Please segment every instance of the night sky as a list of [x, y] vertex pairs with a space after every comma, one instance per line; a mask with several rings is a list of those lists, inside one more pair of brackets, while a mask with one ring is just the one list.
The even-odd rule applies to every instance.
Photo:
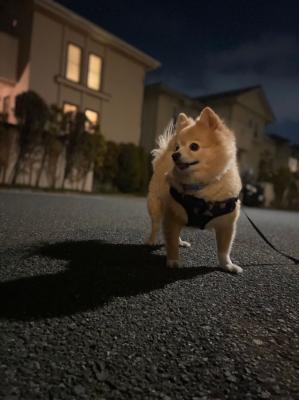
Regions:
[[162, 81], [174, 88], [192, 96], [207, 94], [259, 84], [263, 86], [278, 121], [268, 127], [268, 131], [288, 138], [299, 144], [299, 0], [252, 0], [248, 1], [240, 0], [171, 1], [103, 0], [59, 0], [60, 3], [92, 21], [162, 62], [163, 67], [147, 76], [147, 83]]

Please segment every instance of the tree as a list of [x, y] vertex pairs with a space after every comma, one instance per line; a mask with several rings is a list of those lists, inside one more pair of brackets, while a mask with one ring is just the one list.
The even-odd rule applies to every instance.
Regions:
[[69, 129], [67, 146], [66, 151], [66, 165], [64, 177], [64, 182], [67, 178], [73, 181], [77, 181], [87, 177], [88, 172], [94, 168], [98, 169], [103, 165], [104, 157], [106, 150], [106, 143], [104, 138], [100, 131], [99, 125], [90, 129], [89, 122], [84, 113], [79, 113], [75, 114], [70, 114], [67, 116]]
[[109, 140], [106, 144], [106, 150], [105, 155], [103, 161], [103, 165], [99, 168], [95, 167], [95, 175], [96, 179], [103, 183], [111, 183], [114, 187], [116, 184], [116, 180], [119, 170], [118, 160], [119, 154], [120, 149], [118, 144]]
[[146, 166], [145, 155], [144, 151], [139, 147], [131, 143], [126, 144], [121, 144], [119, 148], [118, 165], [118, 174], [116, 180], [117, 185], [120, 190], [124, 192], [139, 192], [140, 190], [145, 188], [145, 184], [148, 180], [148, 171]]
[[16, 97], [15, 114], [20, 127], [19, 136], [19, 151], [12, 180], [12, 184], [15, 184], [23, 162], [24, 162], [26, 156], [40, 143], [41, 135], [48, 117], [49, 113], [48, 107], [44, 101], [39, 95], [32, 91], [28, 91], [21, 94]]
[[151, 166], [152, 166], [151, 162], [151, 158], [149, 154], [145, 152], [145, 151], [142, 147], [138, 147], [139, 151], [140, 177], [139, 191], [143, 193], [147, 191], [151, 173]]
[[270, 182], [272, 181], [273, 173], [273, 159], [269, 151], [265, 150], [266, 151], [262, 152], [259, 164], [259, 173], [258, 180], [262, 182]]
[[57, 164], [59, 157], [62, 153], [64, 149], [64, 144], [62, 138], [63, 124], [63, 112], [58, 106], [52, 105], [49, 110], [48, 119], [41, 137], [42, 145], [42, 157], [38, 174], [36, 181], [36, 187], [40, 187], [42, 173], [45, 171], [46, 163], [48, 167], [47, 172], [49, 177], [52, 183], [51, 186], [55, 187], [56, 172], [57, 168]]
[[273, 175], [273, 176], [272, 180], [274, 188], [275, 196], [275, 201], [277, 205], [277, 206], [281, 206], [283, 202], [283, 198], [286, 191], [288, 187], [292, 177], [292, 174], [288, 167], [280, 167]]
[[2, 174], [2, 183], [6, 183], [6, 176], [9, 163], [9, 160], [10, 150], [13, 140], [13, 136], [11, 133], [4, 125], [0, 123], [0, 177]]

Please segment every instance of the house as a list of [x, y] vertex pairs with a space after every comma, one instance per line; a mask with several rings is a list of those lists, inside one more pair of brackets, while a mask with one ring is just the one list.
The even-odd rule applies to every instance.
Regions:
[[289, 140], [274, 133], [268, 135], [271, 142], [271, 145], [266, 148], [268, 152], [273, 161], [273, 168], [276, 170], [280, 168], [289, 168], [293, 172], [298, 172], [299, 168], [299, 146], [291, 144]]
[[106, 139], [118, 142], [130, 142], [138, 144], [140, 139], [141, 119], [145, 76], [147, 71], [157, 68], [160, 64], [156, 60], [94, 24], [51, 0], [0, 0], [0, 112], [7, 115], [8, 122], [15, 123], [14, 110], [15, 99], [18, 94], [29, 90], [36, 91], [49, 105], [56, 104], [66, 112], [79, 110], [85, 113], [93, 124], [101, 123], [101, 129]]
[[142, 120], [142, 131], [140, 143], [143, 148], [149, 153], [155, 146], [156, 139], [163, 131], [171, 119], [181, 112], [185, 112], [189, 116], [194, 117], [198, 116], [203, 107], [203, 103], [177, 91], [162, 83], [154, 83], [145, 87]]
[[259, 163], [266, 146], [266, 126], [275, 120], [274, 114], [263, 90], [261, 86], [254, 86], [203, 96], [197, 97], [198, 100], [205, 105], [213, 108], [221, 117], [230, 128], [235, 132], [238, 150], [238, 160], [241, 173], [250, 172], [254, 178], [258, 178]]
[[261, 86], [255, 86], [193, 98], [176, 91], [162, 83], [148, 85], [145, 89], [143, 114], [142, 125], [141, 145], [148, 151], [154, 148], [156, 138], [160, 135], [170, 119], [179, 112], [183, 112], [192, 117], [197, 117], [205, 106], [209, 106], [214, 109], [231, 129], [235, 132], [237, 141], [238, 153], [238, 157], [241, 173], [249, 172], [256, 178], [258, 174], [259, 163], [262, 154], [268, 144], [265, 129], [268, 124], [274, 121], [274, 115], [268, 102]]

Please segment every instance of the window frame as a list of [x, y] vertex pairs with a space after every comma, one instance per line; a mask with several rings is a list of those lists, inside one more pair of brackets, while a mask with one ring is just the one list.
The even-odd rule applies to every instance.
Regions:
[[[65, 68], [65, 72], [64, 76], [67, 81], [77, 84], [81, 84], [82, 82], [84, 56], [84, 51], [83, 47], [79, 45], [74, 42], [70, 41], [68, 41], [66, 47], [66, 55], [65, 60], [66, 58]], [[80, 63], [79, 68], [80, 66], [79, 75], [79, 81], [73, 80], [67, 77], [68, 65], [68, 60], [69, 48], [70, 46], [74, 46], [78, 48], [80, 51], [81, 56], [80, 57]]]
[[[86, 83], [86, 87], [91, 90], [97, 92], [101, 92], [103, 79], [104, 60], [104, 58], [100, 55], [94, 52], [88, 52], [87, 69]], [[88, 84], [89, 73], [90, 57], [93, 56], [94, 56], [100, 59], [101, 61], [100, 81], [99, 88], [97, 89], [91, 88]]]

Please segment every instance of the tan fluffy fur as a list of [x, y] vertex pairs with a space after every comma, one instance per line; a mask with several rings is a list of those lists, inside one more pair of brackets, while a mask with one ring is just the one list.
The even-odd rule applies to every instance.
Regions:
[[[241, 184], [236, 159], [236, 147], [234, 134], [226, 126], [212, 109], [206, 107], [195, 121], [184, 114], [178, 116], [175, 133], [171, 135], [169, 129], [159, 139], [159, 148], [153, 151], [154, 159], [153, 163], [154, 171], [153, 176], [149, 185], [148, 202], [148, 209], [152, 223], [152, 231], [147, 243], [151, 245], [156, 243], [158, 233], [162, 221], [167, 253], [167, 266], [172, 267], [179, 267], [181, 263], [179, 257], [179, 244], [187, 246], [189, 244], [180, 240], [180, 232], [187, 222], [187, 216], [183, 207], [173, 199], [169, 193], [170, 184], [181, 191], [181, 184], [201, 182], [206, 185], [201, 191], [187, 193], [211, 201], [221, 201], [233, 197], [237, 197], [241, 189]], [[231, 262], [230, 253], [235, 234], [240, 205], [238, 204], [234, 212], [215, 218], [207, 224], [206, 229], [214, 229], [216, 234], [218, 261], [221, 267], [231, 272], [240, 273], [242, 269]], [[199, 160], [199, 163], [182, 170], [172, 161], [172, 155], [176, 150], [180, 152], [182, 162], [187, 163]], [[189, 147], [191, 143], [196, 143], [200, 146], [198, 151], [192, 151]]]

